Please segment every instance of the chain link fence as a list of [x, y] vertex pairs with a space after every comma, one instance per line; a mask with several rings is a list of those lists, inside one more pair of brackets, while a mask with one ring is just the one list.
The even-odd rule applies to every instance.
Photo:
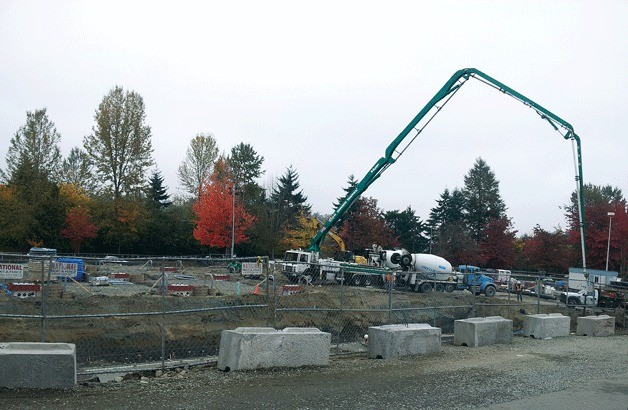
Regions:
[[[439, 287], [435, 281], [427, 293], [416, 292], [400, 284], [395, 276], [365, 275], [359, 280], [342, 272], [298, 279], [284, 275], [280, 261], [269, 261], [266, 257], [244, 258], [135, 258], [100, 257], [62, 258], [52, 255], [0, 254], [0, 342], [60, 342], [76, 344], [79, 371], [116, 365], [134, 365], [151, 362], [156, 367], [188, 360], [213, 361], [218, 353], [221, 331], [238, 327], [315, 327], [332, 334], [332, 352], [338, 354], [366, 351], [368, 327], [385, 324], [426, 323], [441, 328], [444, 335], [453, 334], [454, 320], [477, 316], [502, 316], [512, 320], [515, 333], [522, 332], [524, 315], [538, 313], [560, 313], [571, 316], [574, 332], [577, 317], [594, 313], [604, 313], [615, 316], [618, 330], [625, 330], [625, 291], [615, 293], [620, 300], [614, 306], [596, 307], [569, 306], [558, 299], [559, 291], [550, 294], [543, 290], [543, 277], [513, 276], [494, 278], [499, 290], [495, 296], [476, 295], [467, 290]], [[512, 284], [521, 280], [530, 285], [518, 302]]]

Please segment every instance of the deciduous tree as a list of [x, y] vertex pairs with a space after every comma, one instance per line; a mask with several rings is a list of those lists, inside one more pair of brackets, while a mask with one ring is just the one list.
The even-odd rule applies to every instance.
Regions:
[[178, 169], [178, 174], [180, 182], [187, 192], [196, 197], [198, 197], [202, 185], [212, 174], [214, 164], [218, 156], [217, 140], [209, 133], [198, 133], [191, 141], [186, 153], [185, 159], [180, 165]]
[[92, 170], [92, 165], [86, 152], [77, 147], [72, 148], [68, 157], [64, 159], [61, 168], [61, 175], [60, 180], [64, 183], [73, 185], [79, 187], [85, 192], [90, 194], [94, 194], [97, 186]]
[[49, 120], [45, 108], [32, 112], [27, 112], [26, 124], [19, 129], [11, 140], [6, 158], [7, 167], [6, 171], [0, 171], [2, 178], [6, 181], [10, 181], [15, 178], [18, 171], [27, 167], [31, 175], [43, 175], [51, 181], [56, 182], [59, 176], [59, 170], [61, 163], [61, 156], [59, 146], [61, 136], [57, 131], [53, 122]]
[[92, 223], [88, 210], [82, 207], [77, 207], [68, 211], [65, 221], [65, 225], [60, 232], [61, 236], [69, 240], [74, 253], [79, 253], [80, 251], [81, 245], [85, 240], [97, 237], [97, 227]]
[[145, 122], [146, 117], [143, 99], [139, 94], [133, 91], [124, 91], [122, 87], [116, 86], [105, 96], [96, 111], [95, 118], [96, 124], [91, 135], [85, 137], [83, 141], [84, 148], [95, 168], [97, 176], [105, 189], [111, 192], [114, 199], [118, 199], [124, 195], [139, 192], [145, 179], [145, 170], [153, 164], [152, 156], [151, 129]]
[[350, 217], [346, 219], [338, 233], [346, 243], [347, 249], [360, 254], [367, 248], [371, 248], [372, 244], [376, 244], [385, 248], [398, 246], [399, 242], [390, 228], [385, 223], [382, 212], [377, 206], [377, 200], [373, 198], [364, 198], [360, 197], [354, 204], [354, 211]]
[[515, 237], [516, 231], [512, 230], [510, 222], [506, 217], [495, 219], [490, 219], [485, 229], [483, 230], [479, 245], [480, 265], [486, 267], [499, 268], [503, 269], [512, 268], [515, 256]]
[[[202, 188], [200, 197], [193, 207], [197, 220], [194, 236], [201, 244], [217, 248], [223, 248], [228, 249], [231, 243], [233, 232], [234, 243], [237, 244], [248, 240], [247, 231], [254, 221], [254, 217], [247, 212], [242, 202], [233, 197], [233, 182], [229, 179], [218, 178], [225, 164], [218, 162], [210, 179]], [[235, 230], [232, 229], [234, 214], [235, 216]]]

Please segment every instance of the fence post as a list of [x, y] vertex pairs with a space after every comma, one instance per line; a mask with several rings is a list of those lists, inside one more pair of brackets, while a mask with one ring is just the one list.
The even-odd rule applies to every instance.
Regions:
[[537, 283], [536, 287], [537, 293], [537, 314], [540, 314], [540, 307], [541, 291], [542, 293], [541, 286], [541, 279], [539, 275], [537, 278]]
[[165, 258], [162, 258], [161, 271], [161, 291], [162, 295], [161, 302], [162, 313], [161, 336], [161, 353], [162, 371], [166, 370], [165, 369], [165, 362], [166, 348], [165, 344], [166, 330], [166, 314], [165, 316], [166, 308], [166, 279], [165, 262]]
[[387, 284], [388, 288], [388, 324], [392, 324], [392, 293], [394, 285], [396, 282], [396, 272], [392, 272], [394, 273], [390, 274], [390, 279]]
[[[40, 342], [43, 343], [45, 342], [46, 312], [46, 306], [48, 290], [48, 285], [45, 281], [44, 274], [45, 259], [36, 259], [41, 261], [41, 278], [42, 290], [41, 319], [41, 325]], [[52, 256], [48, 256], [49, 266], [48, 279], [50, 279], [50, 272]]]

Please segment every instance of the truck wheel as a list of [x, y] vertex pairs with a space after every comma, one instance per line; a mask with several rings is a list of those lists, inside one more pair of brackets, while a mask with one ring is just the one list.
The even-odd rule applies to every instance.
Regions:
[[432, 288], [432, 284], [428, 282], [424, 282], [420, 285], [419, 290], [422, 293], [427, 293], [431, 292]]
[[484, 292], [487, 297], [492, 297], [495, 295], [496, 291], [495, 287], [491, 286], [487, 286]]
[[355, 286], [361, 286], [362, 282], [362, 279], [360, 275], [354, 275], [351, 279], [351, 284]]
[[370, 286], [372, 282], [371, 278], [370, 276], [366, 276], [363, 281], [364, 286]]
[[450, 293], [454, 291], [455, 290], [455, 286], [452, 284], [448, 284], [446, 285], [445, 286], [445, 291], [448, 293]]
[[567, 302], [567, 305], [571, 306], [575, 306], [579, 304], [579, 301], [575, 298], [569, 298]]
[[443, 284], [439, 283], [437, 283], [434, 288], [435, 288], [435, 291], [439, 292], [443, 292], [445, 290], [445, 286]]
[[401, 258], [401, 262], [400, 264], [405, 267], [407, 267], [411, 265], [411, 263], [412, 259], [410, 255], [403, 255]]

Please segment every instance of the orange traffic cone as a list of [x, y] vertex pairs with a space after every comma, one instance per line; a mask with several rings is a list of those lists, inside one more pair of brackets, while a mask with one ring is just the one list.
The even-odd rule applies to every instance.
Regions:
[[253, 292], [254, 295], [259, 295], [260, 288], [259, 285], [256, 285]]

